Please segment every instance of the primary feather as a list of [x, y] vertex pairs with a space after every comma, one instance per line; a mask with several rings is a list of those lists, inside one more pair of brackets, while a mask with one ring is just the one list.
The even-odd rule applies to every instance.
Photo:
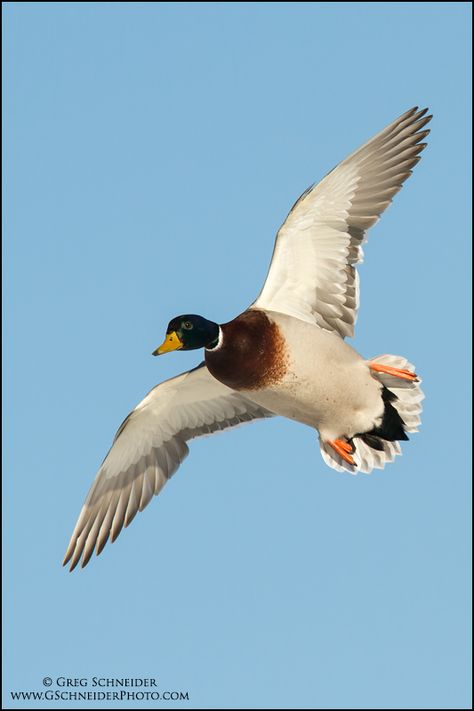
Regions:
[[318, 325], [324, 329], [335, 331], [344, 337], [353, 335], [359, 302], [358, 276], [354, 266], [363, 260], [362, 246], [368, 229], [376, 222], [410, 175], [425, 145], [422, 141], [430, 131], [422, 130], [432, 117], [426, 115], [427, 109], [419, 111], [414, 108], [405, 113], [339, 164], [316, 185], [307, 190], [297, 201], [278, 233], [269, 272], [263, 288], [253, 307], [284, 313]]
[[86, 565], [96, 547], [98, 554], [109, 538], [115, 540], [124, 526], [128, 526], [138, 511], [142, 511], [154, 495], [158, 494], [189, 452], [187, 441], [260, 418], [271, 417], [271, 413], [221, 383], [211, 376], [204, 362], [196, 368], [164, 382], [154, 388], [137, 406], [122, 424], [89, 492], [70, 541], [63, 563], [71, 562], [71, 571], [82, 557], [82, 565]]

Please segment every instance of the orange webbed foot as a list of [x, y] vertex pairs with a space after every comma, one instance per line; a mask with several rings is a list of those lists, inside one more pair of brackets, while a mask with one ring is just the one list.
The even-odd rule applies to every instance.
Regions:
[[351, 455], [354, 453], [354, 446], [341, 439], [327, 440], [327, 442], [342, 459], [352, 466], [356, 466], [356, 462]]
[[413, 382], [418, 381], [418, 376], [414, 373], [408, 370], [395, 368], [391, 366], [385, 365], [378, 363], [370, 362], [369, 365], [370, 369], [374, 371], [388, 374], [398, 378]]

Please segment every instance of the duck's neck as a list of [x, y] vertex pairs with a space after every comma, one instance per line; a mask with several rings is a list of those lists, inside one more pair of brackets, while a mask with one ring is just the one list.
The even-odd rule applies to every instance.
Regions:
[[223, 334], [222, 329], [219, 325], [217, 335], [215, 339], [205, 347], [205, 351], [214, 351], [221, 347], [221, 346], [223, 342]]

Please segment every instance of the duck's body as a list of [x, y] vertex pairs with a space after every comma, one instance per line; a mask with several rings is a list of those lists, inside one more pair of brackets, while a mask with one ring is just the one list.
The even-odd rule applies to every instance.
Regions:
[[165, 340], [153, 355], [175, 350], [205, 349], [205, 361], [192, 370], [164, 382], [152, 390], [123, 422], [90, 490], [72, 536], [64, 561], [75, 567], [81, 558], [84, 567], [95, 549], [99, 554], [109, 538], [113, 541], [172, 476], [189, 451], [187, 444], [192, 438], [277, 414], [308, 425], [318, 432], [322, 457], [329, 466], [355, 474], [383, 467], [401, 452], [399, 442], [408, 438], [406, 433], [418, 431], [423, 394], [413, 366], [403, 357], [388, 355], [366, 360], [343, 340], [353, 335], [359, 300], [357, 265], [362, 259], [367, 230], [377, 221], [416, 164], [428, 131], [422, 130], [431, 117], [416, 108], [404, 114], [343, 161], [298, 199], [278, 233], [268, 276], [257, 300], [242, 314], [221, 326], [198, 315], [178, 316], [169, 323]]
[[250, 309], [221, 327], [220, 343], [216, 348], [205, 351], [205, 362], [211, 374], [219, 381], [243, 394], [247, 398], [278, 415], [284, 416], [315, 428], [323, 439], [351, 438], [356, 434], [366, 432], [381, 422], [384, 410], [381, 383], [373, 377], [368, 364], [354, 349], [335, 334], [297, 318], [275, 312]]

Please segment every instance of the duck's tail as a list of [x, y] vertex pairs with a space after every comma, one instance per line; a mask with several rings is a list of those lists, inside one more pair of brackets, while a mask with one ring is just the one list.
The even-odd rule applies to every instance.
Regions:
[[[353, 447], [349, 457], [344, 456], [344, 450], [338, 452], [331, 444], [320, 439], [321, 454], [328, 465], [340, 471], [347, 471], [353, 474], [360, 472], [369, 473], [375, 468], [383, 469], [386, 463], [391, 462], [401, 451], [399, 441], [408, 440], [407, 433], [416, 432], [421, 422], [420, 416], [422, 409], [421, 402], [425, 398], [420, 386], [421, 379], [415, 375], [414, 366], [401, 356], [383, 355], [369, 361], [371, 372], [383, 385], [382, 395], [385, 405], [382, 423], [369, 432], [355, 435], [349, 442]], [[355, 464], [349, 463], [350, 458]]]

